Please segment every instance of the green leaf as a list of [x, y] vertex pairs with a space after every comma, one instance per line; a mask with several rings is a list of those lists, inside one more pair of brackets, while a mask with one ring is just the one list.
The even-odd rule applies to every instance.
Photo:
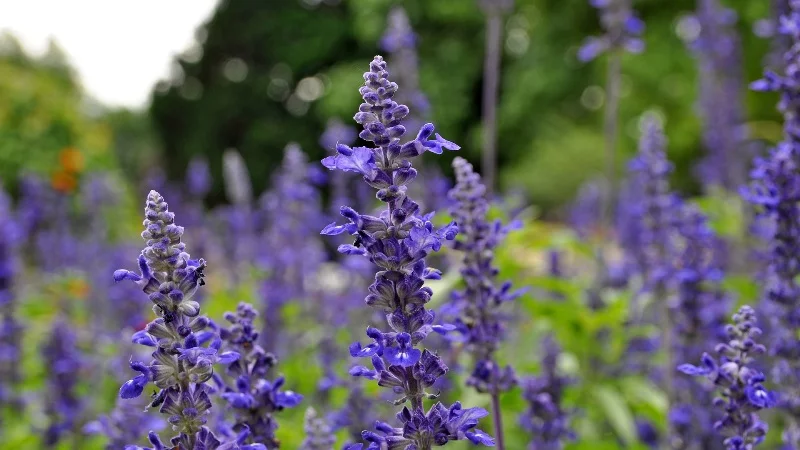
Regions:
[[627, 397], [634, 399], [652, 408], [660, 414], [666, 414], [668, 407], [668, 401], [667, 397], [658, 387], [648, 380], [639, 378], [629, 378], [621, 385]]
[[627, 446], [637, 440], [636, 428], [634, 418], [628, 406], [623, 397], [618, 390], [610, 386], [601, 386], [595, 387], [595, 398], [598, 404], [605, 414], [606, 418], [618, 436], [623, 442]]

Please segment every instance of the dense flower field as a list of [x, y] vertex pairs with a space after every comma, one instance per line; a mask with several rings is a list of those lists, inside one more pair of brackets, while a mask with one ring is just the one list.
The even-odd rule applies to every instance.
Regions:
[[[783, 141], [751, 161], [744, 160], [739, 98], [731, 93], [727, 59], [737, 54], [731, 13], [709, 0], [690, 18], [702, 27], [692, 48], [703, 62], [701, 103], [708, 157], [701, 165], [706, 195], [687, 199], [670, 188], [664, 116], [642, 110], [638, 152], [621, 175], [615, 169], [620, 54], [647, 51], [641, 37], [645, 25], [624, 0], [592, 0], [606, 34], [588, 38], [577, 56], [582, 60], [608, 58], [605, 149], [608, 167], [604, 181], [587, 184], [573, 206], [570, 224], [546, 224], [521, 200], [493, 193], [494, 112], [486, 113], [486, 180], [425, 117], [426, 101], [415, 81], [414, 36], [401, 9], [394, 9], [382, 45], [389, 56], [365, 61], [363, 80], [351, 80], [362, 100], [352, 126], [333, 120], [319, 142], [329, 153], [322, 161], [309, 161], [298, 145], [289, 143], [269, 189], [255, 198], [244, 162], [233, 149], [224, 153], [225, 185], [230, 203], [209, 210], [203, 205], [211, 183], [207, 161], [198, 156], [189, 166], [182, 186], [168, 181], [155, 170], [138, 194], [144, 216], [124, 201], [133, 195], [110, 173], [85, 174], [75, 192], [29, 174], [22, 178], [17, 199], [0, 191], [0, 434], [6, 448], [240, 450], [290, 449], [421, 450], [483, 446], [505, 449], [800, 449], [800, 53], [800, 2], [792, 0], [778, 27], [783, 59], [750, 86], [755, 91], [778, 91], [785, 120]], [[431, 157], [452, 158], [453, 181], [424, 162]], [[505, 1], [483, 1], [489, 26], [508, 6]], [[497, 70], [498, 61], [488, 57], [487, 71]], [[490, 82], [483, 99], [495, 102]], [[738, 171], [751, 166], [747, 179]]]

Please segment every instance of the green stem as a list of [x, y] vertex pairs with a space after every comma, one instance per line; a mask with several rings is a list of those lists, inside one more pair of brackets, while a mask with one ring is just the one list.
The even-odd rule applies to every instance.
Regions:
[[499, 398], [499, 391], [496, 380], [492, 383], [494, 384], [491, 394], [491, 402], [492, 412], [495, 428], [496, 450], [505, 450], [504, 437], [502, 418], [502, 411]]
[[495, 186], [497, 160], [496, 136], [497, 132], [497, 105], [501, 55], [502, 25], [501, 13], [495, 8], [488, 8], [486, 23], [486, 33], [483, 93], [482, 97], [483, 143], [482, 166], [482, 177], [487, 191], [487, 195], [490, 199]]

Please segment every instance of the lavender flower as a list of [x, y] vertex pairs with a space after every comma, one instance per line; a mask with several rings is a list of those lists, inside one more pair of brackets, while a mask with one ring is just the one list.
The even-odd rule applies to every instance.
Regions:
[[[350, 348], [351, 356], [371, 358], [372, 368], [357, 366], [352, 368], [350, 374], [377, 381], [379, 386], [390, 388], [399, 397], [395, 403], [404, 406], [397, 417], [401, 425], [398, 429], [378, 421], [376, 432], [364, 431], [363, 436], [371, 449], [390, 447], [427, 449], [453, 440], [468, 439], [474, 443], [493, 444], [492, 438], [475, 428], [479, 419], [487, 415], [485, 410], [478, 408], [463, 409], [458, 401], [449, 408], [439, 403], [427, 409], [423, 401], [437, 397], [427, 391], [448, 369], [437, 355], [420, 347], [427, 334], [442, 327], [433, 325], [434, 313], [425, 308], [433, 292], [423, 284], [425, 279], [440, 278], [440, 271], [426, 266], [424, 258], [431, 252], [439, 250], [443, 240], [452, 240], [458, 231], [455, 223], [435, 230], [428, 215], [422, 215], [417, 204], [406, 196], [407, 185], [418, 175], [409, 160], [427, 151], [441, 154], [443, 150], [458, 150], [457, 145], [436, 134], [433, 140], [433, 124], [425, 124], [414, 139], [404, 144], [399, 143], [406, 130], [400, 121], [409, 114], [408, 108], [392, 100], [399, 86], [391, 81], [382, 57], [376, 55], [364, 77], [365, 83], [360, 92], [364, 100], [354, 119], [365, 127], [359, 137], [373, 143], [375, 147], [354, 147], [337, 144], [337, 155], [325, 158], [322, 164], [328, 168], [359, 173], [369, 185], [377, 190], [377, 198], [388, 205], [379, 217], [362, 214], [343, 206], [340, 213], [350, 221], [344, 225], [330, 224], [321, 231], [325, 235], [349, 234], [357, 237], [353, 244], [339, 246], [339, 252], [364, 256], [380, 268], [365, 300], [369, 306], [385, 312], [390, 331], [386, 332], [370, 327], [366, 332], [373, 342], [366, 346], [355, 342]], [[360, 443], [350, 449], [364, 448]]]
[[785, 68], [783, 76], [771, 71], [766, 71], [763, 79], [754, 82], [751, 87], [756, 90], [781, 92], [778, 108], [784, 115], [784, 139], [772, 150], [767, 158], [757, 158], [751, 176], [752, 182], [750, 187], [742, 191], [744, 197], [756, 206], [760, 216], [770, 222], [770, 232], [767, 236], [770, 247], [766, 280], [766, 295], [768, 312], [773, 321], [770, 332], [772, 354], [778, 358], [773, 377], [783, 388], [780, 407], [787, 412], [787, 424], [783, 439], [788, 448], [800, 448], [800, 349], [800, 287], [796, 280], [800, 272], [800, 207], [800, 124], [800, 20], [800, 2], [794, 0], [789, 2], [790, 12], [781, 18], [779, 31], [790, 38], [793, 44], [784, 55]]
[[614, 52], [623, 49], [632, 53], [640, 53], [644, 48], [644, 44], [640, 37], [644, 30], [644, 24], [639, 18], [635, 16], [631, 8], [630, 0], [589, 0], [589, 4], [600, 11], [600, 21], [605, 34], [601, 36], [588, 37], [578, 52], [578, 58], [582, 61], [591, 61], [604, 52]]
[[190, 448], [193, 450], [266, 450], [265, 446], [261, 444], [245, 444], [244, 442], [249, 435], [248, 430], [244, 430], [232, 440], [225, 442], [220, 441], [208, 428], [204, 427], [197, 433], [196, 443], [194, 447], [190, 447], [176, 446], [174, 439], [169, 447], [163, 443], [157, 434], [151, 431], [148, 435], [148, 439], [152, 447], [126, 446], [124, 450], [182, 450], [185, 448]]
[[[630, 229], [637, 234], [632, 237], [626, 237], [626, 242], [634, 246], [624, 246], [629, 268], [636, 267], [641, 275], [642, 289], [635, 298], [633, 318], [633, 324], [638, 325], [645, 323], [660, 325], [661, 336], [641, 337], [630, 341], [627, 353], [628, 362], [640, 372], [660, 378], [670, 404], [674, 401], [674, 388], [672, 355], [673, 325], [667, 289], [672, 269], [670, 262], [674, 251], [672, 241], [672, 222], [677, 198], [670, 193], [668, 179], [672, 167], [665, 154], [666, 139], [659, 120], [649, 113], [642, 118], [642, 133], [639, 144], [639, 152], [629, 163], [630, 182], [628, 186], [631, 195], [628, 213], [635, 223]], [[667, 371], [653, 370], [651, 353], [660, 346], [665, 350]], [[650, 307], [642, 300], [649, 293]]]
[[83, 358], [77, 348], [76, 337], [73, 326], [60, 317], [52, 327], [52, 333], [42, 350], [42, 354], [48, 374], [47, 385], [47, 394], [44, 398], [46, 413], [50, 420], [49, 426], [44, 433], [44, 444], [52, 448], [65, 437], [78, 429], [81, 412], [84, 405], [76, 390], [80, 379]]
[[557, 373], [557, 361], [561, 350], [552, 336], [548, 336], [543, 343], [544, 353], [541, 366], [543, 372], [540, 376], [524, 379], [521, 383], [524, 398], [528, 403], [528, 410], [520, 417], [520, 425], [533, 436], [529, 446], [529, 450], [559, 450], [563, 448], [564, 442], [575, 438], [575, 434], [569, 427], [569, 415], [562, 405], [564, 390], [570, 384], [571, 380]]
[[193, 157], [189, 163], [186, 174], [187, 191], [196, 199], [202, 199], [207, 195], [210, 190], [212, 181], [208, 161], [203, 157]]
[[708, 154], [699, 167], [700, 178], [707, 187], [717, 185], [729, 189], [735, 189], [744, 182], [745, 174], [744, 159], [740, 157], [747, 137], [744, 122], [744, 107], [741, 92], [743, 83], [741, 42], [735, 29], [736, 13], [721, 6], [717, 0], [700, 0], [695, 18], [700, 33], [690, 44], [696, 55], [700, 71], [699, 107], [701, 116], [704, 122], [703, 142]]
[[[716, 253], [720, 250], [720, 241], [710, 228], [705, 217], [696, 207], [684, 203], [678, 211], [676, 228], [679, 244], [677, 249], [674, 279], [676, 293], [670, 305], [674, 328], [673, 332], [674, 342], [671, 351], [675, 360], [682, 361], [699, 359], [704, 350], [725, 337], [725, 317], [730, 302], [720, 286], [723, 275]], [[719, 441], [711, 431], [713, 422], [707, 406], [713, 403], [712, 390], [679, 377], [675, 382], [675, 397], [669, 413], [669, 419], [672, 426], [671, 447], [684, 449], [693, 448], [713, 449], [719, 445]]]
[[397, 93], [396, 102], [411, 105], [409, 114], [404, 120], [407, 128], [415, 129], [424, 124], [423, 120], [428, 116], [430, 106], [426, 96], [420, 89], [419, 80], [419, 68], [418, 57], [416, 48], [418, 37], [412, 28], [405, 9], [400, 6], [395, 6], [389, 11], [386, 30], [380, 41], [380, 48], [389, 54], [389, 61], [396, 69], [392, 77], [400, 84], [404, 86], [404, 90]]
[[606, 190], [601, 180], [591, 180], [581, 185], [574, 202], [569, 211], [569, 220], [570, 224], [580, 238], [587, 239], [600, 223], [602, 212], [603, 197], [607, 195]]
[[371, 418], [375, 417], [374, 404], [373, 399], [367, 396], [360, 385], [354, 384], [348, 386], [348, 396], [345, 405], [337, 411], [330, 415], [329, 421], [334, 431], [345, 429], [348, 433], [350, 440], [357, 440], [361, 438], [361, 433], [365, 428], [365, 424], [371, 426], [374, 422]]
[[331, 428], [325, 419], [318, 416], [316, 412], [313, 408], [308, 408], [305, 414], [305, 422], [304, 426], [306, 437], [301, 445], [300, 450], [333, 450], [336, 439]]
[[125, 447], [131, 442], [135, 442], [147, 434], [149, 430], [161, 430], [164, 426], [163, 422], [154, 415], [142, 413], [140, 405], [119, 398], [115, 407], [110, 414], [101, 416], [96, 420], [88, 423], [82, 430], [87, 433], [101, 435], [108, 439], [105, 450], [118, 450]]
[[335, 150], [337, 144], [341, 143], [347, 145], [351, 145], [357, 139], [357, 134], [353, 128], [344, 124], [341, 120], [336, 118], [328, 120], [326, 128], [320, 137], [319, 142], [320, 146], [327, 150]]
[[239, 303], [236, 313], [226, 313], [225, 318], [233, 326], [221, 330], [220, 334], [225, 343], [225, 347], [233, 353], [241, 355], [239, 359], [230, 363], [225, 372], [234, 379], [234, 386], [225, 388], [221, 395], [228, 403], [235, 415], [234, 431], [239, 432], [249, 429], [249, 436], [244, 442], [264, 444], [266, 449], [271, 450], [279, 448], [279, 444], [274, 434], [278, 426], [273, 416], [275, 412], [298, 405], [304, 396], [291, 391], [282, 391], [281, 388], [285, 382], [284, 378], [280, 377], [273, 381], [267, 380], [267, 374], [277, 361], [274, 355], [266, 352], [258, 343], [258, 334], [253, 323], [258, 314], [253, 307], [246, 303]]
[[[179, 434], [171, 440], [173, 446], [181, 446], [187, 449], [208, 448], [217, 438], [204, 426], [212, 406], [209, 396], [209, 387], [205, 384], [212, 376], [214, 363], [230, 364], [240, 356], [232, 352], [220, 353], [221, 341], [217, 334], [207, 329], [210, 320], [200, 315], [200, 305], [192, 298], [197, 289], [204, 284], [203, 273], [206, 264], [203, 259], [191, 260], [182, 241], [183, 228], [174, 224], [174, 214], [170, 212], [164, 199], [157, 191], [150, 191], [146, 202], [143, 239], [147, 242], [139, 257], [140, 274], [121, 269], [113, 273], [115, 281], [130, 280], [140, 286], [154, 304], [153, 311], [158, 317], [131, 338], [134, 343], [157, 348], [152, 354], [153, 360], [148, 364], [137, 361], [130, 361], [130, 368], [140, 373], [120, 388], [119, 396], [124, 399], [139, 397], [150, 380], [159, 390], [150, 404], [151, 408], [160, 406], [160, 412], [169, 416], [169, 422]], [[151, 442], [158, 448], [158, 437], [151, 437]], [[208, 347], [202, 345], [212, 340]]]
[[273, 188], [261, 198], [262, 209], [270, 218], [264, 238], [265, 247], [261, 253], [266, 256], [259, 261], [270, 271], [263, 288], [265, 319], [261, 338], [264, 346], [279, 354], [285, 349], [280, 348], [280, 312], [282, 307], [291, 300], [303, 300], [309, 297], [308, 279], [316, 275], [326, 258], [323, 245], [316, 231], [325, 224], [320, 196], [317, 188], [312, 182], [312, 172], [305, 155], [297, 144], [288, 144], [281, 168], [273, 177]]
[[15, 386], [20, 380], [20, 343], [21, 325], [16, 319], [15, 314], [16, 306], [14, 288], [14, 280], [18, 270], [16, 258], [16, 248], [20, 233], [15, 222], [12, 217], [11, 199], [0, 187], [0, 217], [4, 217], [0, 222], [0, 403], [7, 404], [16, 404], [17, 400], [13, 395]]
[[639, 266], [646, 288], [651, 289], [663, 282], [669, 270], [666, 266], [665, 258], [669, 251], [668, 247], [670, 218], [675, 200], [670, 192], [668, 178], [673, 169], [665, 154], [666, 141], [660, 121], [652, 115], [645, 115], [643, 121], [638, 155], [629, 162], [629, 172], [631, 179], [630, 190], [638, 194], [629, 207], [633, 209], [631, 213], [638, 219], [636, 246], [626, 249], [630, 257]]
[[462, 238], [456, 241], [454, 248], [464, 253], [464, 265], [460, 272], [465, 283], [465, 290], [453, 293], [453, 310], [460, 312], [455, 327], [464, 337], [466, 347], [474, 358], [475, 366], [467, 384], [482, 393], [490, 393], [493, 400], [493, 415], [496, 425], [496, 434], [499, 442], [502, 431], [500, 417], [501, 412], [497, 398], [500, 392], [510, 390], [517, 381], [511, 366], [501, 367], [497, 361], [496, 351], [504, 335], [507, 316], [503, 311], [503, 305], [517, 298], [521, 292], [511, 291], [510, 281], [498, 286], [496, 279], [499, 271], [494, 265], [494, 252], [511, 227], [505, 226], [498, 220], [491, 222], [487, 219], [489, 204], [485, 197], [487, 188], [481, 183], [480, 175], [474, 172], [471, 164], [462, 158], [456, 157], [453, 162], [457, 184], [448, 194], [454, 204], [450, 212], [459, 226]]
[[761, 330], [756, 325], [755, 311], [748, 306], [743, 306], [733, 317], [735, 325], [729, 325], [726, 329], [730, 342], [718, 345], [715, 350], [720, 356], [718, 361], [707, 354], [703, 354], [701, 366], [683, 364], [678, 367], [679, 371], [689, 375], [706, 377], [718, 387], [721, 397], [714, 403], [722, 408], [725, 412], [724, 416], [714, 424], [714, 429], [725, 438], [723, 442], [728, 450], [742, 450], [751, 449], [763, 441], [768, 429], [767, 425], [760, 421], [757, 412], [775, 405], [776, 397], [774, 393], [766, 390], [762, 384], [765, 380], [764, 375], [753, 367], [754, 356], [765, 353], [766, 348], [754, 340], [761, 335]]

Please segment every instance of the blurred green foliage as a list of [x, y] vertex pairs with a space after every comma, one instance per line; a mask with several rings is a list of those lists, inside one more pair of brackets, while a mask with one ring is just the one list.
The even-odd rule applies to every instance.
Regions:
[[[111, 132], [108, 126], [93, 113], [99, 112], [99, 106], [84, 98], [79, 84], [63, 53], [55, 43], [51, 42], [47, 51], [42, 57], [35, 59], [28, 56], [17, 41], [8, 34], [0, 35], [0, 124], [0, 177], [8, 187], [13, 188], [20, 172], [30, 171], [52, 177], [66, 170], [70, 172], [114, 167], [115, 163], [110, 144]], [[63, 158], [62, 154], [65, 149], [75, 149], [79, 154], [76, 159]]]
[[[392, 4], [403, 4], [419, 37], [420, 84], [432, 103], [432, 119], [442, 134], [462, 145], [465, 156], [477, 161], [480, 150], [480, 101], [483, 49], [483, 18], [476, 2], [444, 0], [344, 0], [339, 3], [272, 0], [258, 3], [223, 1], [207, 24], [198, 31], [198, 43], [177, 60], [173, 77], [155, 88], [151, 112], [173, 178], [181, 175], [192, 154], [208, 154], [216, 180], [216, 200], [221, 199], [221, 152], [228, 147], [238, 148], [247, 162], [257, 191], [265, 187], [287, 141], [298, 141], [314, 159], [323, 154], [316, 142], [329, 116], [349, 120], [360, 101], [357, 90], [368, 60], [377, 52], [387, 13]], [[501, 181], [506, 188], [523, 186], [537, 204], [549, 209], [568, 201], [582, 182], [598, 173], [603, 159], [601, 132], [605, 59], [588, 64], [578, 63], [574, 54], [586, 35], [600, 33], [596, 12], [585, 0], [517, 0], [515, 10], [506, 19], [499, 122]], [[696, 114], [696, 61], [676, 32], [680, 19], [693, 11], [694, 0], [642, 0], [633, 4], [647, 24], [645, 53], [624, 56], [620, 132], [620, 151], [629, 156], [634, 150], [639, 115], [650, 108], [659, 111], [666, 119], [670, 158], [676, 163], [675, 185], [683, 191], [696, 192], [693, 166], [700, 154], [701, 123]], [[740, 14], [739, 29], [745, 43], [746, 81], [758, 78], [769, 43], [752, 35], [753, 22], [768, 15], [768, 4], [738, 0], [726, 2]], [[746, 96], [753, 137], [775, 139], [775, 98], [769, 95]], [[320, 97], [309, 97], [301, 80], [319, 79], [325, 88]]]

